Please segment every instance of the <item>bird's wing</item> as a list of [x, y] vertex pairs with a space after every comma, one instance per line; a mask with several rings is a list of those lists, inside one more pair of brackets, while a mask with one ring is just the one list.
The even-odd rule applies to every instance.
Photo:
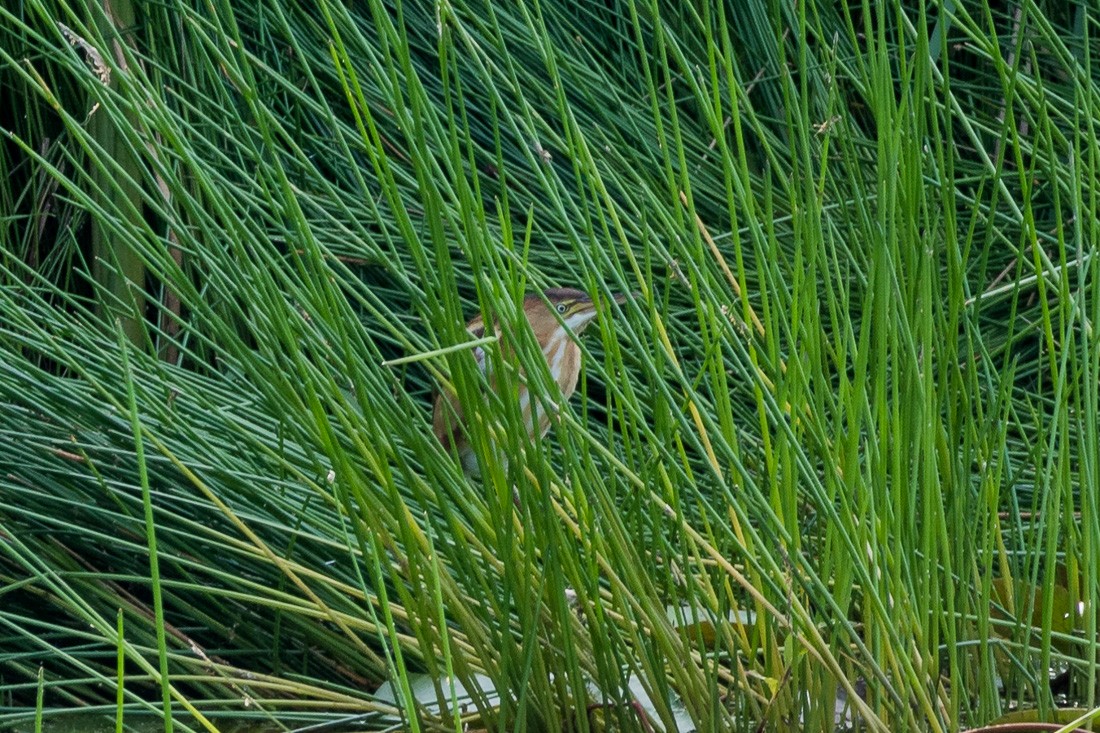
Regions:
[[[443, 388], [437, 391], [433, 408], [433, 432], [442, 444], [447, 447], [458, 443], [464, 420], [464, 414], [456, 394], [451, 389]], [[474, 319], [467, 325], [467, 330], [474, 339], [481, 338], [486, 330], [483, 322], [479, 317]], [[480, 371], [484, 374], [487, 369], [487, 355], [484, 347], [478, 346], [471, 350]]]
[[458, 443], [459, 436], [462, 430], [463, 412], [456, 395], [450, 389], [444, 388], [437, 392], [433, 409], [433, 432], [442, 445], [449, 449]]

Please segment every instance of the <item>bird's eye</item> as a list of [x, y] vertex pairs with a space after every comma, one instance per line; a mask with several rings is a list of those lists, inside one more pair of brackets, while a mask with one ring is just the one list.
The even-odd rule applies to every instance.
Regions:
[[556, 308], [559, 313], [562, 314], [566, 313], [567, 309], [567, 305], [564, 303], [559, 303]]

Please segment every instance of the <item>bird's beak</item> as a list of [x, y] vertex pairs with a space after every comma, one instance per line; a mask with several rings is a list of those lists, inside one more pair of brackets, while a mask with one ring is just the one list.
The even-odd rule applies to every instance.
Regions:
[[[595, 312], [601, 310], [606, 311], [608, 304], [600, 298], [598, 298], [590, 302], [588, 309], [595, 314]], [[611, 297], [611, 301], [621, 305], [632, 299], [633, 294], [620, 293]]]
[[[575, 313], [566, 320], [569, 327], [579, 334], [598, 314], [602, 310], [606, 310], [606, 305], [602, 305], [600, 299], [590, 300], [586, 305], [585, 309]], [[621, 305], [631, 299], [632, 295], [626, 294], [618, 294], [612, 297], [613, 301]]]

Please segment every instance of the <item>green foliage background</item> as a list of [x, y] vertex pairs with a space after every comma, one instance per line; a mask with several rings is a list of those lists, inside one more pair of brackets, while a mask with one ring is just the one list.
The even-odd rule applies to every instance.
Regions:
[[[504, 3], [168, 2], [144, 4], [28, 0], [0, 7], [0, 578], [0, 726], [86, 710], [120, 722], [171, 711], [175, 725], [198, 731], [245, 720], [277, 729], [333, 720], [351, 728], [676, 729], [781, 729], [831, 730], [857, 720], [869, 730], [947, 730], [992, 721], [1016, 702], [1047, 718], [1058, 704], [1096, 705], [1100, 343], [1096, 338], [1100, 77], [1093, 55], [1100, 17], [1089, 3]], [[548, 395], [549, 380], [517, 311], [524, 293], [553, 285], [636, 294], [588, 330], [583, 386], [547, 439], [527, 445], [514, 398], [486, 400], [472, 429], [487, 475], [470, 482], [431, 437], [430, 391], [446, 379], [469, 401], [481, 390], [462, 324], [477, 311], [499, 319], [533, 386]], [[412, 694], [417, 680], [432, 680], [442, 701], [458, 680], [475, 693], [464, 714]]]

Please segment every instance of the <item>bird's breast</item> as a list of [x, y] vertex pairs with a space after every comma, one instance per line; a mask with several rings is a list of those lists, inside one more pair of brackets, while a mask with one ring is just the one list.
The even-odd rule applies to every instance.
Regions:
[[564, 399], [568, 399], [575, 390], [579, 376], [580, 348], [568, 338], [560, 338], [550, 345], [544, 354], [552, 375], [560, 388]]

